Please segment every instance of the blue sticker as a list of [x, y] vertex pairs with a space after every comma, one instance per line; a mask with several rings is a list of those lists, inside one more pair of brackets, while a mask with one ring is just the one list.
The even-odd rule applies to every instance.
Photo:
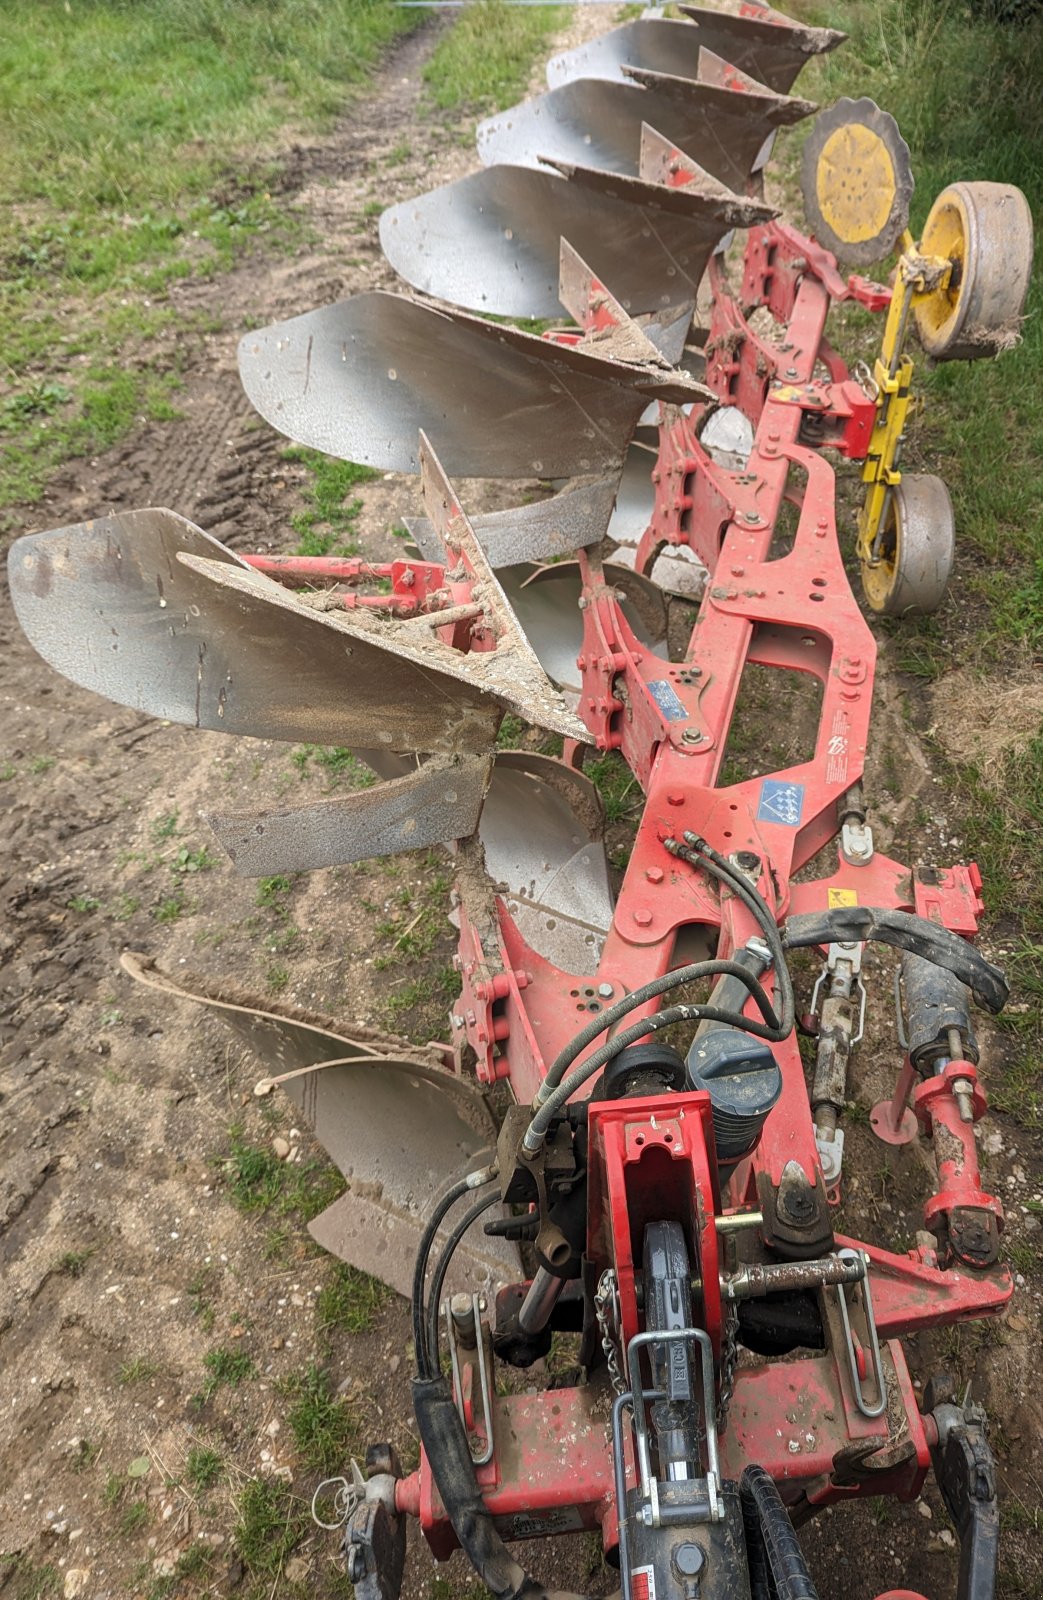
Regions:
[[794, 827], [800, 826], [803, 811], [805, 788], [803, 784], [773, 779], [765, 779], [762, 784], [757, 815], [758, 820]]
[[688, 712], [668, 680], [657, 680], [648, 683], [648, 689], [659, 708], [669, 721], [685, 720], [688, 716]]

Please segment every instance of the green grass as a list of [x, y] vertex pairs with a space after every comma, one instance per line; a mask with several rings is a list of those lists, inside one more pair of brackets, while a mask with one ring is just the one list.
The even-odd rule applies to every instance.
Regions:
[[370, 468], [354, 463], [337, 460], [306, 447], [292, 446], [282, 452], [282, 460], [303, 464], [307, 473], [303, 486], [306, 508], [291, 518], [292, 527], [300, 539], [295, 552], [301, 556], [319, 557], [331, 554], [349, 556], [359, 553], [353, 538], [362, 502], [351, 494], [355, 486], [379, 477], [379, 473]]
[[316, 1304], [316, 1325], [321, 1334], [338, 1330], [352, 1335], [368, 1331], [372, 1326], [376, 1314], [391, 1298], [391, 1290], [384, 1284], [366, 1273], [336, 1261], [331, 1267], [330, 1277], [319, 1293]]
[[198, 1446], [192, 1448], [188, 1453], [185, 1469], [185, 1476], [192, 1489], [199, 1493], [204, 1493], [215, 1485], [223, 1473], [223, 1463], [220, 1453], [208, 1447]]
[[479, 113], [504, 109], [524, 96], [535, 59], [545, 48], [550, 37], [568, 22], [568, 6], [511, 7], [502, 0], [477, 0], [459, 16], [454, 27], [444, 35], [424, 68], [424, 81], [431, 100], [441, 109]]
[[58, 1273], [74, 1278], [78, 1278], [83, 1274], [90, 1259], [97, 1249], [95, 1245], [82, 1250], [76, 1251], [70, 1250], [62, 1253], [56, 1260], [52, 1270]]
[[122, 1363], [119, 1373], [119, 1381], [122, 1385], [129, 1386], [144, 1382], [156, 1376], [160, 1371], [159, 1365], [145, 1357], [140, 1356]]
[[305, 1372], [286, 1381], [280, 1388], [293, 1401], [286, 1418], [298, 1452], [307, 1467], [325, 1474], [343, 1472], [353, 1446], [357, 1444], [357, 1424], [347, 1407], [333, 1394], [329, 1374], [312, 1364]]
[[256, 1376], [257, 1370], [252, 1358], [244, 1351], [218, 1347], [205, 1354], [203, 1364], [208, 1374], [202, 1393], [203, 1400], [208, 1402], [221, 1387], [238, 1388], [243, 1383]]
[[286, 1484], [280, 1481], [256, 1480], [248, 1484], [239, 1497], [235, 1541], [240, 1557], [252, 1574], [277, 1578], [290, 1554], [312, 1528], [306, 1501], [297, 1498]]
[[38, 498], [48, 474], [65, 458], [104, 450], [144, 417], [159, 421], [175, 416], [178, 372], [151, 365], [144, 349], [176, 319], [163, 295], [173, 280], [224, 270], [259, 232], [286, 229], [287, 210], [278, 196], [278, 166], [268, 155], [282, 130], [309, 130], [328, 124], [395, 36], [423, 21], [424, 13], [400, 9], [388, 0], [92, 0], [87, 4], [0, 0], [0, 346], [0, 505]]
[[233, 1201], [243, 1212], [271, 1212], [278, 1217], [297, 1213], [306, 1223], [323, 1210], [343, 1191], [343, 1179], [330, 1163], [315, 1160], [292, 1164], [281, 1161], [269, 1150], [249, 1143], [238, 1130], [232, 1130], [230, 1155], [223, 1164]]

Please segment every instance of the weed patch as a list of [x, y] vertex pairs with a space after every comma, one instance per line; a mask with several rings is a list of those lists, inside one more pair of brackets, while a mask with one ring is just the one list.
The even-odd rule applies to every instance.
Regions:
[[293, 1401], [287, 1420], [300, 1456], [309, 1468], [326, 1474], [343, 1470], [357, 1436], [356, 1422], [342, 1401], [333, 1394], [328, 1373], [312, 1364], [305, 1373], [287, 1380], [282, 1386], [283, 1393]]
[[238, 1501], [238, 1518], [235, 1533], [236, 1546], [243, 1562], [255, 1575], [277, 1576], [297, 1545], [311, 1528], [306, 1502], [297, 1498], [285, 1483], [266, 1480], [254, 1480], [246, 1486]]
[[302, 486], [307, 508], [293, 516], [292, 525], [299, 539], [296, 553], [303, 556], [319, 557], [331, 554], [346, 556], [357, 554], [358, 548], [352, 540], [362, 502], [351, 495], [355, 486], [380, 476], [375, 470], [358, 464], [338, 460], [306, 447], [292, 446], [282, 452], [282, 460], [301, 464], [305, 469]]

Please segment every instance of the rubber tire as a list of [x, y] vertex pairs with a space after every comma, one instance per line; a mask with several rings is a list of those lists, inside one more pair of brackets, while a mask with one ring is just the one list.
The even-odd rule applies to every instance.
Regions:
[[954, 282], [914, 307], [920, 342], [929, 355], [939, 361], [972, 360], [995, 355], [1017, 342], [1033, 261], [1033, 227], [1028, 202], [1020, 189], [1012, 185], [981, 181], [954, 183], [941, 192], [931, 209], [918, 247], [925, 255], [946, 256], [955, 263]]
[[938, 609], [944, 598], [954, 562], [955, 532], [951, 501], [945, 483], [935, 475], [904, 475], [892, 493], [889, 519], [885, 527], [885, 547], [890, 546], [889, 555], [877, 566], [862, 565], [863, 589], [871, 609], [877, 614], [894, 617], [930, 614]]

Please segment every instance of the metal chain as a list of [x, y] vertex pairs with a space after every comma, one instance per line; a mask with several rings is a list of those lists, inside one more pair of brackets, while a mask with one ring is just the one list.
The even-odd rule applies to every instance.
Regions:
[[722, 1340], [721, 1369], [721, 1385], [717, 1409], [717, 1426], [720, 1434], [726, 1430], [728, 1409], [733, 1395], [735, 1375], [738, 1362], [738, 1344], [737, 1340], [738, 1320], [737, 1308], [730, 1303], [726, 1309]]
[[616, 1275], [614, 1269], [608, 1267], [601, 1275], [594, 1297], [594, 1303], [597, 1321], [602, 1336], [601, 1341], [609, 1375], [616, 1394], [621, 1395], [627, 1391], [621, 1368], [618, 1343], [619, 1309]]

